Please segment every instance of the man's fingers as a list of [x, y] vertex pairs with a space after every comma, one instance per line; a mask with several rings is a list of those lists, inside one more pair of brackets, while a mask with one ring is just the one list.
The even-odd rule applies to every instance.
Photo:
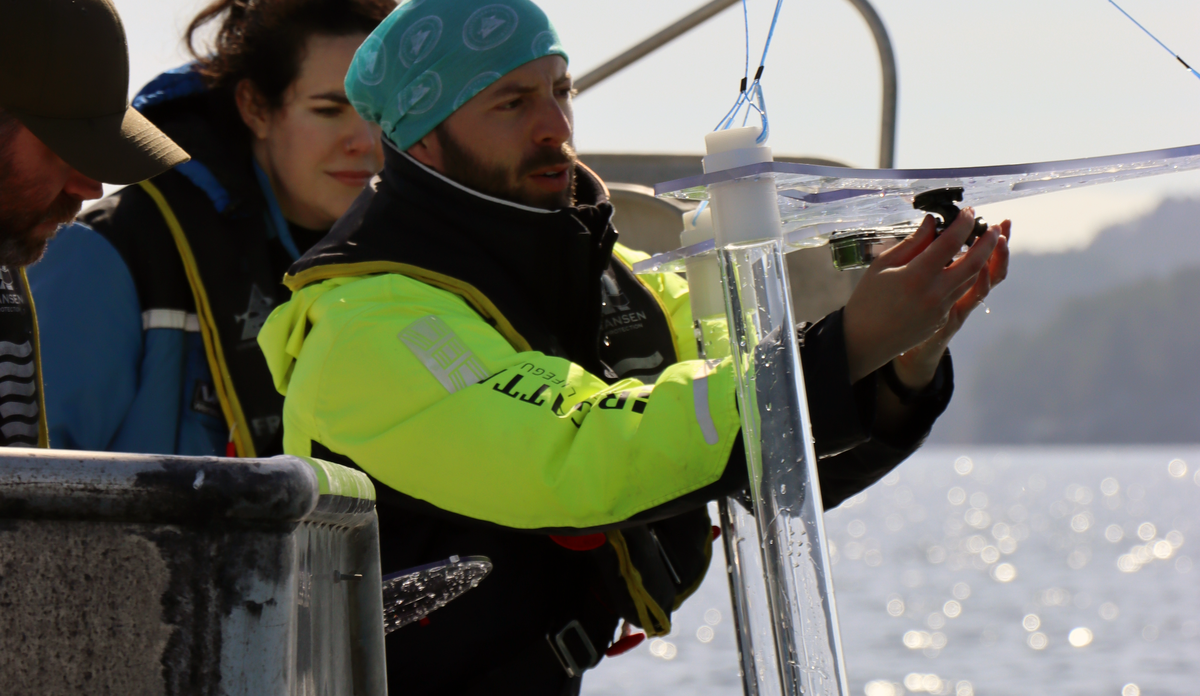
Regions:
[[951, 303], [956, 303], [962, 299], [969, 291], [973, 291], [977, 292], [980, 277], [987, 277], [987, 269], [981, 269], [975, 276], [967, 277], [962, 283], [952, 290], [949, 296]]
[[943, 286], [947, 291], [953, 290], [963, 283], [971, 281], [987, 264], [998, 243], [1000, 236], [1000, 230], [999, 226], [993, 226], [982, 236], [973, 243], [968, 252], [945, 269], [942, 280]]
[[920, 272], [931, 272], [940, 270], [950, 263], [959, 251], [974, 228], [974, 210], [970, 207], [961, 211], [957, 219], [938, 235], [919, 256], [913, 261], [913, 265], [918, 267]]
[[911, 234], [896, 245], [882, 253], [879, 258], [880, 264], [885, 267], [894, 268], [906, 265], [923, 252], [936, 237], [936, 219], [931, 215], [926, 215], [919, 227]]
[[989, 262], [989, 267], [992, 285], [997, 285], [1007, 277], [1010, 253], [1009, 248], [1009, 241], [1011, 233], [1011, 222], [1006, 220], [1000, 224], [1000, 238]]
[[974, 310], [981, 306], [989, 293], [991, 285], [987, 269], [982, 269], [969, 285], [952, 305], [948, 314], [948, 320], [942, 330], [948, 333], [947, 339], [957, 333]]
[[975, 276], [967, 279], [947, 293], [942, 300], [943, 311], [947, 312], [951, 312], [964, 302], [973, 303], [975, 299], [968, 299], [974, 297], [977, 291], [979, 273]]
[[970, 298], [971, 302], [969, 311], [983, 303], [993, 286], [988, 268], [983, 268], [978, 274], [970, 292]]

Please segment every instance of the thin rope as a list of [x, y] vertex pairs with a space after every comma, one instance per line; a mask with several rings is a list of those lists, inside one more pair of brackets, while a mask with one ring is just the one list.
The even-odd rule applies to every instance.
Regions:
[[783, 1], [784, 0], [777, 0], [777, 2], [773, 17], [760, 62], [760, 67], [765, 64], [766, 60], [780, 13]]
[[[749, 81], [749, 26], [747, 0], [742, 0], [745, 38], [745, 66], [738, 96], [734, 104], [713, 130], [725, 130], [732, 126], [744, 105], [746, 110], [742, 123], [743, 127], [747, 123], [752, 110], [758, 112], [761, 122], [761, 132], [755, 141], [760, 145], [768, 139], [770, 131], [767, 109], [761, 83], [761, 79], [782, 8], [783, 0], [777, 0], [771, 23], [765, 43], [759, 66], [752, 82]], [[700, 214], [707, 208], [708, 201], [702, 201], [696, 210], [692, 220], [693, 226], [698, 221]]]
[[742, 0], [744, 20], [745, 44], [745, 56], [744, 79], [748, 79], [749, 75], [749, 28], [747, 0]]
[[1194, 75], [1200, 79], [1200, 72], [1193, 68], [1181, 57], [1171, 49], [1163, 42], [1113, 0], [1107, 0], [1112, 5], [1134, 24], [1166, 51]]

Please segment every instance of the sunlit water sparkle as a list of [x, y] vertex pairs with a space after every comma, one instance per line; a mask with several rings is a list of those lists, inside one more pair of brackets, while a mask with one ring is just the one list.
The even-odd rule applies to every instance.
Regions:
[[[930, 448], [921, 452], [863, 494], [826, 515], [851, 695], [894, 696], [917, 693], [962, 696], [1022, 696], [1033, 693], [1128, 696], [1195, 693], [1200, 667], [1200, 551], [1200, 447], [966, 450]], [[605, 660], [584, 679], [584, 696], [688, 694], [734, 696], [741, 692], [721, 545], [717, 543], [710, 572], [700, 590], [675, 615], [673, 634], [647, 643], [623, 657]]]

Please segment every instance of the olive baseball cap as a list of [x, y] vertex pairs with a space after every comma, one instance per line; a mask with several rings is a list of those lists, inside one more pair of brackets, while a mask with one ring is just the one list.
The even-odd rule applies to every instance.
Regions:
[[124, 28], [110, 0], [0, 0], [0, 108], [13, 116], [75, 170], [93, 179], [110, 184], [130, 184], [150, 178], [190, 159], [186, 153], [133, 108], [128, 103], [129, 62]]

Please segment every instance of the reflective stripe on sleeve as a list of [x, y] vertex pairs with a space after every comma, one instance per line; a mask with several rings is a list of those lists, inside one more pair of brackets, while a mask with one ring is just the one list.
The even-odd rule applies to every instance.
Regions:
[[171, 329], [182, 330], [186, 332], [200, 332], [198, 316], [192, 313], [188, 313], [182, 310], [166, 309], [150, 309], [142, 313], [143, 330], [156, 329]]
[[709, 394], [707, 378], [719, 363], [718, 361], [706, 361], [701, 363], [693, 379], [693, 396], [696, 418], [706, 443], [711, 446], [719, 443], [719, 437], [709, 407]]
[[656, 352], [648, 357], [635, 357], [623, 359], [611, 367], [618, 376], [622, 376], [634, 370], [644, 370], [653, 369], [660, 366], [664, 361], [664, 359], [660, 352]]
[[450, 394], [482, 381], [489, 375], [483, 365], [454, 332], [438, 317], [430, 315], [415, 321], [398, 334], [399, 338]]

